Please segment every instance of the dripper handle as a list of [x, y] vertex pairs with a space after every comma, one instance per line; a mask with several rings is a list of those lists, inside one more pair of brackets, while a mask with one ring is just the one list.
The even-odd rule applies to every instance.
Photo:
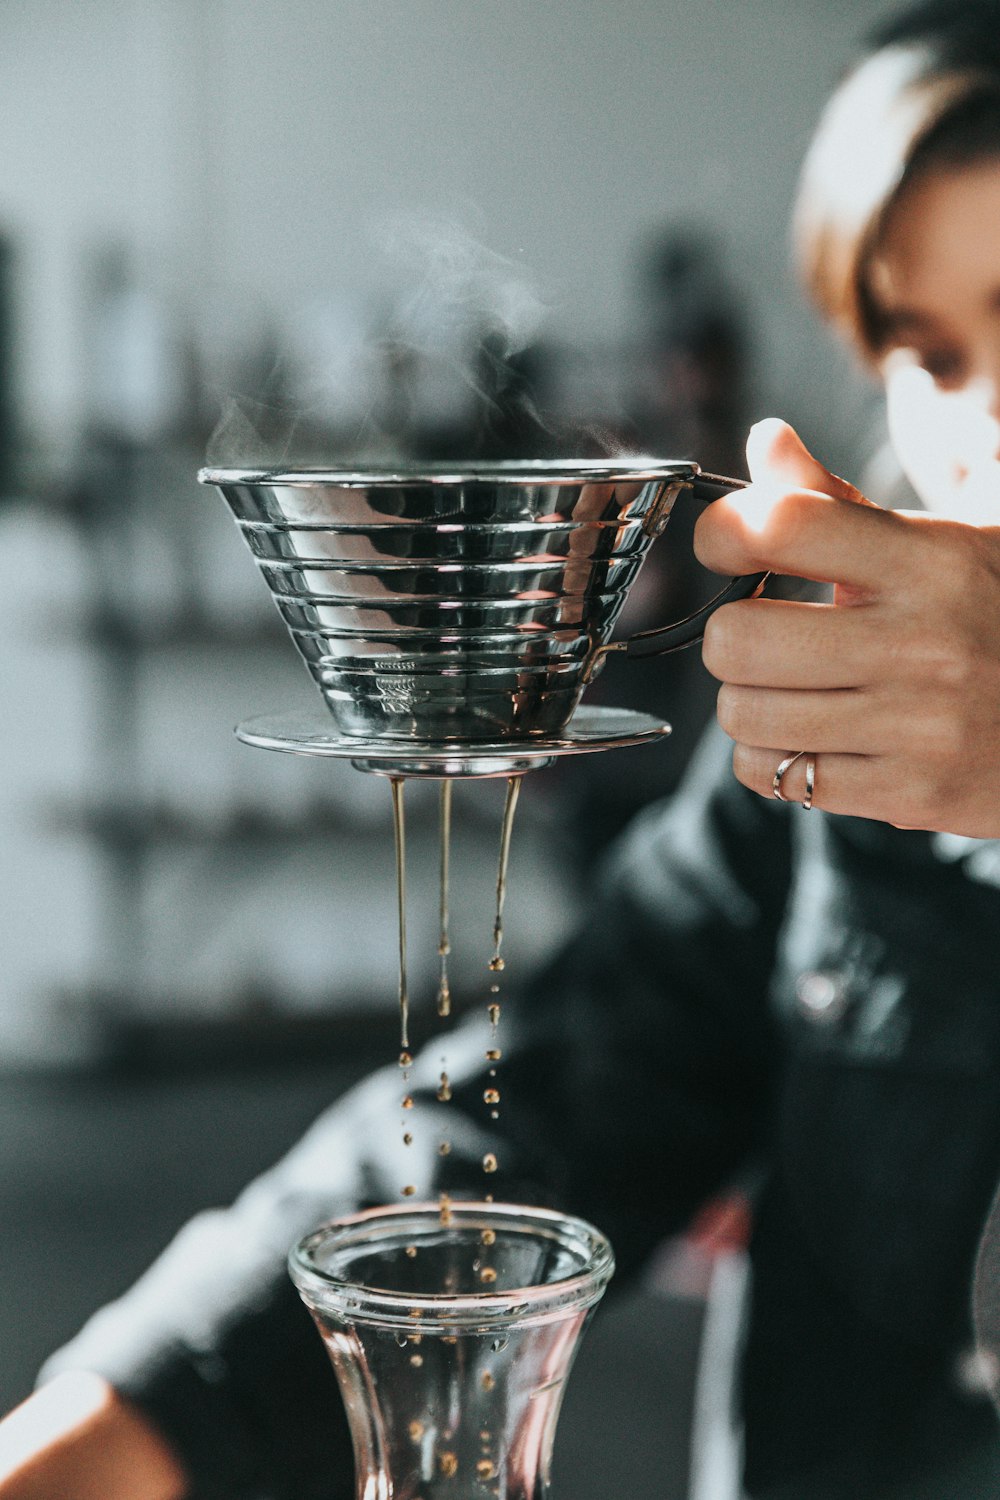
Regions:
[[[669, 625], [637, 633], [626, 640], [612, 643], [612, 649], [622, 650], [630, 657], [638, 658], [665, 654], [698, 642], [702, 639], [706, 622], [715, 609], [727, 602], [757, 596], [770, 576], [765, 572], [734, 577], [712, 599], [688, 616]], [[747, 481], [701, 472], [688, 482], [697, 499], [710, 503], [727, 494], [747, 486]]]

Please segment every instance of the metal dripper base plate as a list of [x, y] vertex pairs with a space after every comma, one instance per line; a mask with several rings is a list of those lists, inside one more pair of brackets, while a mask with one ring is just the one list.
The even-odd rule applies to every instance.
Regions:
[[518, 775], [550, 764], [558, 756], [587, 753], [645, 744], [667, 738], [672, 726], [652, 716], [631, 710], [581, 705], [559, 738], [475, 743], [453, 743], [357, 738], [342, 735], [330, 715], [302, 710], [262, 716], [241, 722], [234, 732], [243, 743], [261, 748], [300, 754], [349, 759], [357, 769], [384, 775], [443, 779]]

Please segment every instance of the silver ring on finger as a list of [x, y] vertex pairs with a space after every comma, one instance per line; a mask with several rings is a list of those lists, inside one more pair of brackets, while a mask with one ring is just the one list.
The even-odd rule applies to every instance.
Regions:
[[772, 794], [779, 801], [787, 801], [782, 791], [782, 784], [783, 778], [789, 769], [801, 758], [806, 755], [807, 751], [802, 750], [787, 754], [780, 762], [776, 769], [772, 778]]
[[801, 805], [807, 811], [812, 808], [815, 783], [816, 759], [815, 755], [808, 755], [806, 759], [805, 772], [805, 791]]

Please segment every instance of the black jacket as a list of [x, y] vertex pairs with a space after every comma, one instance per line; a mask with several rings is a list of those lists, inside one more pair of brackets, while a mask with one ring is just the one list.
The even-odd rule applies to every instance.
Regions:
[[[440, 1043], [417, 1060], [411, 1147], [401, 1144], [398, 1068], [386, 1068], [330, 1110], [280, 1166], [249, 1187], [231, 1210], [199, 1216], [127, 1297], [98, 1315], [43, 1373], [72, 1365], [100, 1370], [151, 1414], [182, 1455], [206, 1497], [300, 1499], [350, 1492], [352, 1458], [323, 1349], [284, 1271], [288, 1244], [319, 1221], [362, 1204], [397, 1200], [402, 1183], [481, 1196], [483, 1152], [496, 1148], [501, 1169], [489, 1185], [499, 1198], [558, 1201], [606, 1230], [625, 1274], [722, 1183], [751, 1172], [759, 1182], [753, 1245], [754, 1292], [744, 1371], [748, 1490], [755, 1494], [808, 1475], [806, 1491], [866, 1497], [889, 1476], [900, 1482], [996, 1438], [990, 1402], [962, 1394], [957, 1373], [971, 1341], [969, 1302], [975, 1247], [1000, 1170], [1000, 862], [993, 844], [928, 836], [759, 799], [733, 781], [727, 743], [713, 734], [677, 798], [642, 815], [608, 863], [587, 920], [559, 960], [502, 1015], [501, 1120], [494, 1125], [483, 1102], [488, 1036], [481, 1022], [466, 1023], [448, 1043], [453, 1101], [436, 1101]], [[446, 1160], [436, 1153], [443, 1132], [454, 1144]]]

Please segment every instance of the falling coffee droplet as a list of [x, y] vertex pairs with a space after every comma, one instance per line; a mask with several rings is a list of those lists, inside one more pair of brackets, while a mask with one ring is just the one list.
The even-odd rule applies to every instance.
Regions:
[[439, 1467], [442, 1474], [447, 1478], [452, 1478], [457, 1472], [459, 1466], [457, 1457], [452, 1451], [445, 1451], [439, 1454]]
[[407, 1051], [402, 1051], [399, 1056], [398, 1062], [401, 1069], [408, 1070], [412, 1065], [413, 1059], [411, 1054]]
[[488, 968], [495, 973], [504, 970], [504, 961], [501, 955], [504, 907], [506, 898], [509, 857], [514, 817], [520, 792], [521, 776], [508, 777], [507, 790], [502, 821], [501, 838], [496, 887], [496, 904], [493, 934], [493, 952]]
[[453, 1222], [452, 1202], [448, 1194], [442, 1193], [439, 1200], [439, 1221], [442, 1227], [446, 1228], [451, 1227]]
[[500, 1093], [494, 1088], [487, 1088], [484, 1092], [483, 1099], [487, 1104], [494, 1105], [500, 1103]]
[[409, 1184], [402, 1188], [402, 1196], [407, 1197], [414, 1196], [416, 1192], [416, 1188], [415, 1185]]
[[440, 1082], [436, 1096], [440, 1102], [447, 1102], [451, 1100], [452, 1096], [452, 1091], [449, 1078], [447, 1072], [442, 1071], [440, 1078]]
[[500, 1019], [501, 1008], [498, 1003], [491, 1003], [488, 1007], [488, 1014], [491, 1025], [495, 1028], [498, 1024]]
[[405, 1110], [411, 1110], [414, 1106], [414, 1101], [412, 1095], [405, 1095], [401, 1102], [401, 1107]]
[[487, 1266], [483, 1266], [479, 1273], [479, 1279], [484, 1283], [492, 1283], [496, 1281], [497, 1273], [493, 1267]]
[[494, 1478], [496, 1474], [496, 1470], [494, 1465], [489, 1459], [479, 1460], [476, 1467], [477, 1476], [481, 1481], [485, 1482]]
[[404, 798], [404, 779], [400, 777], [390, 777], [393, 811], [393, 821], [396, 864], [399, 956], [399, 973], [398, 984], [401, 1036], [400, 1044], [403, 1053], [409, 1050], [408, 1028], [409, 1010], [406, 958], [406, 866]]
[[423, 1364], [423, 1356], [417, 1353], [415, 1353], [410, 1356], [409, 1364], [415, 1368], [420, 1368]]
[[481, 1377], [480, 1383], [483, 1390], [488, 1392], [493, 1390], [495, 1385], [495, 1379], [490, 1371], [484, 1371]]
[[[485, 1054], [485, 1058], [487, 1061], [494, 1062], [501, 1060], [502, 1056], [501, 1050], [497, 1048], [489, 1048]], [[491, 1070], [491, 1075], [492, 1077], [493, 1070]]]
[[425, 1429], [424, 1424], [416, 1419], [410, 1422], [408, 1430], [411, 1441], [415, 1443], [420, 1442], [424, 1435]]
[[450, 1016], [452, 1002], [448, 969], [448, 959], [451, 951], [449, 927], [449, 901], [452, 783], [450, 779], [444, 778], [441, 783], [440, 802], [440, 871], [439, 936], [438, 951], [440, 964], [437, 1003], [437, 1012], [440, 1017]]
[[443, 1140], [439, 1143], [438, 1150], [438, 1154], [443, 1157], [448, 1156], [451, 1151], [451, 1144], [448, 1140]]
[[413, 1138], [412, 1134], [407, 1132], [402, 1137], [404, 1146], [412, 1146]]
[[483, 1245], [489, 1246], [495, 1243], [496, 1239], [496, 1232], [491, 1228], [486, 1228], [481, 1231], [480, 1240]]
[[482, 1163], [483, 1169], [487, 1174], [496, 1173], [498, 1166], [498, 1161], [495, 1153], [489, 1152], [484, 1155]]
[[408, 1258], [412, 1259], [416, 1258], [418, 1252], [416, 1246], [407, 1246], [405, 1249], [405, 1254]]

